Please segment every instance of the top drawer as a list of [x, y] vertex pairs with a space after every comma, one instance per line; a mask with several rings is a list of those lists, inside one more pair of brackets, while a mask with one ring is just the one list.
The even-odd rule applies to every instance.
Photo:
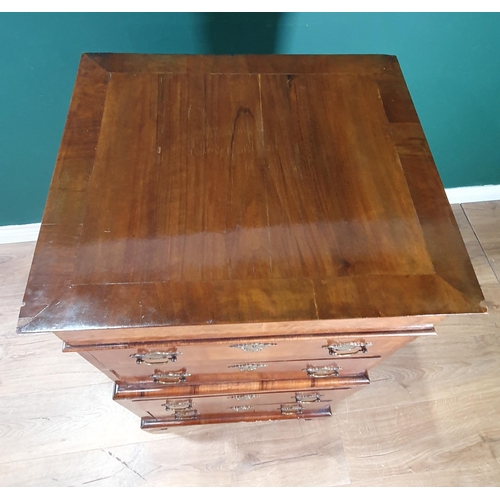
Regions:
[[93, 357], [101, 367], [110, 368], [123, 372], [135, 371], [134, 366], [154, 366], [160, 368], [170, 365], [174, 367], [180, 364], [196, 365], [201, 363], [228, 362], [240, 363], [246, 362], [304, 360], [355, 358], [371, 356], [385, 357], [412, 341], [418, 336], [427, 335], [432, 332], [380, 333], [369, 333], [361, 335], [337, 335], [305, 336], [289, 338], [281, 337], [260, 339], [224, 341], [173, 343], [162, 342], [154, 343], [114, 344], [79, 347], [65, 345], [64, 352], [75, 351], [85, 354], [87, 358]]

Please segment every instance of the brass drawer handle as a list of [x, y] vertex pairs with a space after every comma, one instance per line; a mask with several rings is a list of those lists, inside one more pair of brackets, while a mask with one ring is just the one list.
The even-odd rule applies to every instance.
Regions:
[[341, 367], [327, 366], [322, 367], [308, 367], [302, 370], [306, 371], [308, 376], [312, 378], [323, 378], [334, 377], [338, 376], [338, 372], [342, 369]]
[[176, 410], [174, 413], [174, 419], [177, 420], [193, 420], [198, 418], [198, 414], [197, 410], [194, 410], [191, 409], [187, 410]]
[[150, 378], [153, 378], [154, 382], [166, 385], [173, 384], [183, 383], [187, 381], [187, 377], [192, 375], [184, 370], [181, 371], [174, 372], [156, 373], [150, 376]]
[[354, 355], [360, 353], [367, 353], [367, 348], [373, 344], [366, 342], [356, 342], [352, 342], [338, 343], [330, 343], [322, 348], [328, 349], [329, 355], [338, 357], [349, 356]]
[[281, 414], [285, 415], [290, 414], [301, 414], [303, 410], [303, 408], [301, 404], [281, 404], [280, 407]]
[[243, 364], [229, 365], [228, 368], [236, 368], [240, 371], [253, 371], [261, 368], [265, 368], [267, 365], [263, 363], [245, 363], [247, 364]]
[[177, 356], [182, 353], [174, 352], [159, 352], [152, 352], [131, 354], [130, 357], [136, 359], [136, 364], [156, 365], [161, 364], [165, 364], [169, 362], [177, 362]]
[[310, 394], [306, 393], [296, 393], [295, 396], [295, 401], [298, 403], [312, 403], [321, 402], [321, 395], [317, 393]]
[[256, 394], [245, 394], [241, 395], [236, 395], [228, 396], [229, 399], [242, 400], [247, 400], [252, 399], [258, 397], [258, 395]]
[[236, 412], [248, 411], [254, 408], [252, 407], [254, 406], [246, 405], [242, 405], [240, 406], [236, 406], [230, 407], [230, 409]]
[[186, 399], [182, 400], [166, 400], [166, 403], [160, 406], [164, 406], [166, 411], [173, 410], [188, 410], [192, 409], [192, 400], [190, 399]]
[[275, 343], [247, 343], [243, 344], [235, 344], [228, 346], [231, 348], [239, 348], [246, 352], [259, 352], [263, 350], [265, 348], [274, 346], [278, 345]]

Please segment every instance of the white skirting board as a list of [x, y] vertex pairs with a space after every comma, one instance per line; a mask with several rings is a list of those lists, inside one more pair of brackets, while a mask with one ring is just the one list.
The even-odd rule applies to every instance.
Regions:
[[15, 243], [28, 242], [37, 240], [40, 229], [41, 223], [32, 223], [30, 224], [18, 225], [0, 226], [0, 244]]
[[487, 185], [483, 186], [476, 186], [468, 187], [450, 188], [445, 190], [450, 204], [457, 204], [478, 202], [487, 201], [495, 201], [500, 200], [500, 185]]
[[[445, 190], [450, 204], [469, 203], [485, 201], [493, 201], [500, 200], [500, 185], [488, 185], [484, 186], [479, 186], [452, 188]], [[31, 224], [4, 226], [0, 226], [0, 244], [36, 241], [40, 228], [40, 223], [33, 223]]]

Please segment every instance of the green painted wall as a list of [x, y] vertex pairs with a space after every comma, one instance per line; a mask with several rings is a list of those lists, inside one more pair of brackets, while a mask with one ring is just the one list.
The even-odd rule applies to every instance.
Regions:
[[381, 53], [397, 55], [401, 64], [446, 188], [500, 183], [500, 13], [452, 13], [296, 13], [274, 14], [128, 13], [0, 13], [0, 225], [19, 224], [40, 221], [63, 128], [80, 55], [85, 52], [202, 53]]

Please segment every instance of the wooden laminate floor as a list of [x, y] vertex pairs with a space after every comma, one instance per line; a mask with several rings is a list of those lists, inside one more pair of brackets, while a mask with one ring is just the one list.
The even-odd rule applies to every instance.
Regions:
[[248, 423], [175, 429], [161, 435], [151, 435], [139, 429], [139, 419], [111, 400], [112, 384], [104, 375], [76, 354], [61, 354], [61, 341], [51, 334], [17, 337], [14, 331], [35, 243], [0, 245], [0, 486], [331, 486], [335, 485], [376, 486], [499, 486], [500, 479], [500, 202], [484, 202], [453, 207], [487, 301], [489, 315], [453, 317], [438, 325], [436, 337], [417, 340], [371, 371], [372, 384], [336, 407], [334, 417], [320, 420]]

